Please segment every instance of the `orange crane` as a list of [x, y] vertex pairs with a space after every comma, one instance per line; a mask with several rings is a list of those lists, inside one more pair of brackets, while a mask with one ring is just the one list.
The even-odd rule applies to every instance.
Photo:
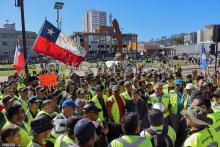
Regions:
[[116, 19], [114, 19], [112, 23], [112, 28], [113, 32], [111, 33], [113, 33], [112, 37], [115, 38], [117, 38], [118, 46], [117, 50], [117, 54], [115, 56], [115, 60], [121, 60], [125, 57], [124, 56], [122, 49], [122, 33], [121, 33], [119, 25]]

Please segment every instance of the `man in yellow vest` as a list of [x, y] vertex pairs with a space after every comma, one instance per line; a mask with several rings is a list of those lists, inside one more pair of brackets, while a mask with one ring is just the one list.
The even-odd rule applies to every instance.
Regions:
[[126, 147], [130, 146], [135, 147], [152, 147], [152, 143], [151, 143], [150, 139], [143, 137], [141, 137], [138, 135], [140, 131], [140, 127], [138, 121], [138, 116], [134, 113], [128, 113], [124, 118], [122, 124], [122, 128], [124, 133], [122, 137], [115, 139], [110, 143], [108, 147]]
[[97, 108], [101, 110], [99, 113], [99, 119], [103, 121], [105, 121], [107, 118], [107, 112], [106, 103], [107, 97], [104, 95], [103, 94], [104, 87], [102, 85], [98, 85], [97, 87], [96, 94], [92, 99], [91, 101], [95, 103], [93, 104], [95, 104]]
[[169, 108], [170, 110], [169, 105], [171, 104], [170, 100], [170, 96], [166, 93], [163, 92], [163, 84], [159, 83], [157, 83], [154, 88], [155, 92], [154, 94], [150, 95], [149, 103], [153, 105], [153, 104], [158, 103], [158, 102], [163, 104], [165, 106], [165, 110], [163, 111], [165, 124], [168, 124]]
[[25, 116], [25, 112], [20, 104], [14, 104], [8, 108], [6, 112], [7, 117], [8, 121], [6, 123], [3, 128], [8, 125], [13, 124], [19, 127], [20, 128], [20, 132], [19, 130], [21, 137], [21, 147], [27, 147], [28, 143], [30, 142], [32, 138], [31, 137], [28, 133], [29, 133], [30, 128], [28, 124], [24, 122]]
[[48, 116], [54, 112], [54, 108], [55, 108], [53, 104], [52, 100], [44, 100], [41, 105], [41, 110], [37, 115], [37, 116], [42, 115], [48, 115]]
[[98, 113], [102, 112], [101, 111], [101, 110], [97, 108], [93, 102], [91, 102], [87, 104], [84, 107], [84, 114], [85, 118], [90, 119], [88, 120], [92, 121], [96, 128], [97, 139], [95, 145], [96, 146], [107, 146], [107, 140], [106, 136], [109, 130], [108, 131], [108, 126], [103, 124], [99, 121], [98, 117]]
[[19, 95], [18, 100], [21, 104], [25, 112], [27, 110], [28, 106], [27, 99], [28, 101], [28, 95], [29, 91], [27, 87], [23, 87], [19, 89], [19, 93], [20, 97]]
[[163, 133], [163, 139], [166, 139], [168, 141], [166, 145], [165, 144], [162, 146], [175, 146], [176, 136], [176, 134], [174, 130], [171, 126], [164, 124], [164, 120], [162, 111], [158, 109], [151, 109], [149, 112], [149, 118], [150, 124], [151, 126], [147, 129], [143, 130], [140, 134], [140, 136], [145, 137], [151, 140], [154, 146], [156, 146], [156, 143], [154, 139], [155, 136], [154, 135], [158, 136]]
[[55, 142], [54, 147], [70, 146], [75, 144], [74, 128], [78, 120], [79, 122], [80, 118], [79, 117], [75, 117], [73, 116], [69, 118], [67, 122], [66, 133], [67, 134], [64, 134], [58, 137]]
[[73, 116], [75, 112], [75, 108], [77, 107], [75, 103], [72, 99], [69, 99], [65, 100], [62, 104], [62, 112], [57, 115], [53, 120], [54, 128], [51, 133], [51, 136], [53, 136], [53, 138], [57, 138], [61, 135], [65, 134], [66, 126], [68, 118], [72, 117]]
[[167, 80], [167, 84], [163, 85], [163, 92], [165, 93], [169, 93], [169, 91], [174, 89], [174, 85], [173, 80], [174, 79], [173, 76], [168, 76], [166, 80]]
[[192, 103], [192, 99], [193, 93], [194, 93], [196, 89], [192, 83], [188, 83], [185, 88], [187, 94], [185, 95], [187, 96], [184, 96], [181, 103], [182, 103], [181, 110], [183, 109], [187, 109]]
[[[209, 114], [206, 116], [212, 120], [212, 123], [208, 125], [210, 126], [208, 127], [215, 129], [216, 133], [220, 135], [220, 112], [213, 111], [211, 108], [211, 103], [210, 98], [209, 100], [206, 96], [202, 95], [199, 95], [195, 97], [192, 102], [192, 105], [201, 107]], [[219, 90], [218, 90], [214, 92], [213, 97], [220, 96]]]
[[34, 97], [29, 98], [27, 102], [28, 104], [28, 108], [26, 112], [26, 121], [30, 126], [30, 124], [33, 119], [33, 117], [34, 119], [39, 111], [39, 105], [41, 101], [39, 99], [38, 100], [36, 96], [32, 96]]
[[183, 83], [182, 80], [178, 79], [177, 78], [174, 82], [175, 90], [170, 91], [170, 99], [171, 105], [170, 112], [170, 116], [172, 124], [172, 126], [174, 129], [177, 135], [176, 146], [180, 146], [184, 140], [183, 139], [184, 137], [182, 136], [186, 135], [186, 130], [185, 132], [186, 126], [185, 121], [183, 121], [182, 117], [181, 113], [182, 103], [183, 100], [185, 96], [186, 98], [186, 94], [183, 87]]
[[125, 92], [122, 93], [121, 96], [124, 100], [131, 100], [132, 98], [131, 99], [132, 86], [130, 82], [129, 81], [125, 81], [124, 84], [125, 90], [126, 88]]
[[187, 110], [183, 110], [182, 113], [186, 119], [187, 124], [191, 129], [190, 135], [185, 141], [183, 146], [186, 147], [193, 147], [212, 146], [217, 146], [220, 144], [219, 135], [217, 134], [216, 133], [214, 129], [210, 128], [208, 128], [208, 126], [210, 123], [210, 119], [207, 118], [207, 112], [202, 108], [198, 106], [190, 106]]
[[107, 110], [108, 116], [111, 121], [116, 123], [120, 123], [122, 118], [125, 113], [125, 107], [126, 101], [120, 96], [119, 91], [119, 87], [117, 85], [113, 85], [115, 86], [112, 86], [112, 89], [113, 95], [107, 99]]
[[33, 137], [32, 142], [31, 140], [27, 146], [28, 147], [45, 147], [46, 145], [45, 140], [46, 142], [46, 140], [50, 135], [51, 131], [53, 127], [52, 121], [50, 117], [50, 116], [45, 115], [42, 115], [38, 116], [32, 120], [31, 125], [30, 135], [34, 136]]

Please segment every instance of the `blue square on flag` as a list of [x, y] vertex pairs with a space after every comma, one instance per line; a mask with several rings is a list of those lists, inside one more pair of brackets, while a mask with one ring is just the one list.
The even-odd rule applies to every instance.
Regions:
[[59, 35], [60, 31], [59, 29], [58, 29], [49, 22], [46, 20], [44, 25], [42, 29], [41, 35], [48, 39], [49, 40], [55, 43]]

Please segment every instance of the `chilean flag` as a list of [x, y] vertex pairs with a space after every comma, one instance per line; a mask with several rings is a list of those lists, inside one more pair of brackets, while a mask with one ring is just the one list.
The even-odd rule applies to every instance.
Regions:
[[49, 22], [46, 19], [44, 23], [44, 24], [36, 41], [33, 47], [33, 50], [37, 52], [54, 58], [66, 64], [76, 67], [78, 67], [81, 62], [84, 58], [86, 54], [86, 50], [82, 47], [78, 45], [77, 44], [73, 39], [69, 37], [62, 33], [59, 29], [54, 26]]
[[13, 65], [14, 69], [18, 72], [16, 73], [20, 73], [25, 64], [25, 60], [23, 52], [19, 45], [18, 40], [17, 40], [16, 44], [16, 48], [15, 53]]
[[200, 52], [200, 68], [204, 70], [207, 69], [208, 65], [208, 61], [207, 61], [205, 48], [204, 43], [201, 47]]

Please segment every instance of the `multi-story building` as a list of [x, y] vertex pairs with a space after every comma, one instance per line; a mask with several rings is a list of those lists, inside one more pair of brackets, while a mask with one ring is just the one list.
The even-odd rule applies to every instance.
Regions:
[[213, 40], [213, 34], [214, 26], [220, 26], [220, 24], [215, 24], [217, 25], [210, 25], [204, 26], [206, 27], [198, 31], [197, 32], [197, 36], [198, 40], [197, 38], [197, 43], [208, 42], [212, 42]]
[[192, 45], [197, 43], [197, 32], [191, 32], [193, 33], [186, 34], [184, 37], [184, 45]]
[[[102, 60], [112, 60], [117, 52], [118, 47], [118, 43], [117, 34], [115, 34], [112, 27], [110, 26], [100, 26], [95, 29], [95, 32], [76, 32], [71, 35], [71, 39], [72, 38], [78, 43], [86, 49], [88, 53], [87, 54], [86, 59], [89, 60], [97, 60], [95, 59]], [[122, 47], [123, 53], [127, 54], [129, 58], [130, 57], [136, 58], [137, 48], [137, 34], [133, 34], [129, 33], [130, 34], [122, 34]]]
[[[13, 63], [14, 54], [15, 52], [17, 39], [19, 40], [19, 44], [21, 48], [23, 48], [22, 37], [22, 32], [20, 31], [16, 31], [15, 27], [15, 23], [11, 24], [5, 24], [3, 28], [0, 28], [0, 63]], [[28, 52], [29, 55], [32, 56], [37, 56], [37, 54], [32, 51], [32, 47], [34, 43], [37, 36], [38, 35], [34, 32], [26, 31], [26, 45]]]
[[99, 11], [95, 10], [91, 10], [87, 12], [86, 13], [84, 17], [84, 31], [87, 32], [95, 32], [96, 27], [101, 26], [106, 26], [107, 24], [106, 16], [106, 12]]
[[142, 41], [143, 42], [138, 42], [137, 48], [137, 52], [141, 55], [144, 55], [144, 51], [145, 53], [147, 43]]

